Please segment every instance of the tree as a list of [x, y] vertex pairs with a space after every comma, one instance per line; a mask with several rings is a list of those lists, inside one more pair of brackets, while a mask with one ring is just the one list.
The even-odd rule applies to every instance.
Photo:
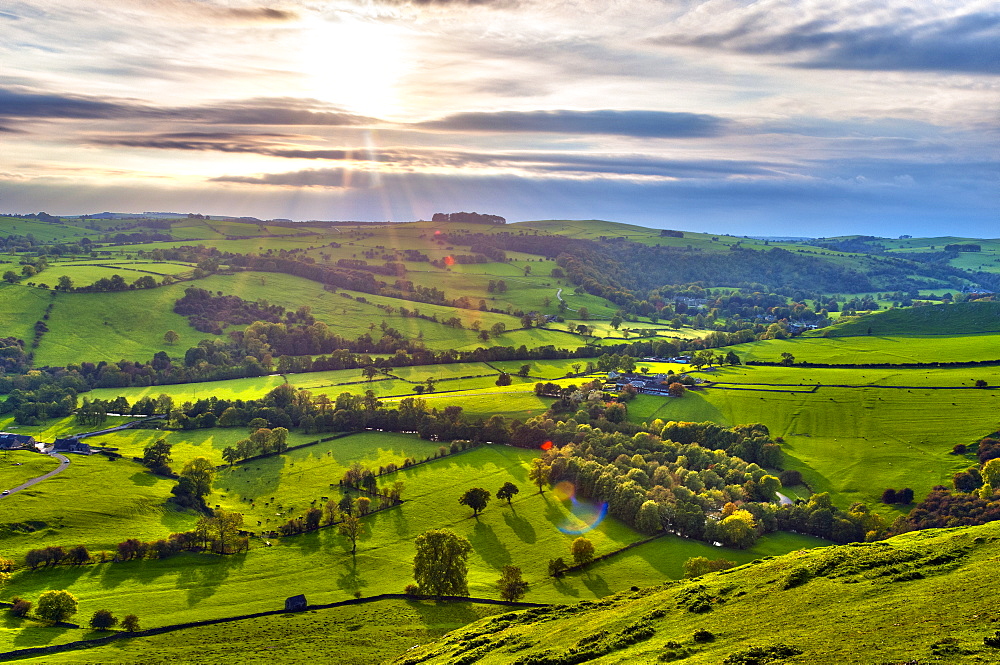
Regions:
[[152, 443], [145, 447], [142, 460], [142, 464], [154, 472], [169, 473], [170, 471], [168, 464], [172, 461], [171, 455], [172, 447], [164, 438], [158, 438]]
[[484, 509], [489, 501], [491, 496], [490, 492], [482, 488], [475, 487], [466, 491], [458, 500], [461, 505], [465, 505], [474, 510], [474, 517], [478, 517], [478, 513]]
[[530, 364], [523, 364], [519, 369], [517, 373], [519, 377], [525, 378], [528, 377], [531, 369]]
[[557, 557], [559, 558], [551, 559], [548, 563], [548, 574], [552, 577], [560, 578], [568, 567], [562, 557]]
[[618, 330], [621, 325], [623, 321], [622, 317], [616, 313], [612, 318], [610, 322], [611, 327]]
[[794, 364], [795, 360], [794, 356], [789, 352], [782, 352], [781, 355], [782, 360], [780, 362], [781, 365], [786, 366], [790, 366]]
[[678, 382], [675, 382], [668, 385], [668, 394], [673, 397], [682, 397], [685, 393], [686, 389], [684, 385]]
[[8, 283], [14, 283], [18, 281], [18, 276], [15, 272], [11, 270], [6, 270], [3, 275], [3, 280]]
[[180, 337], [178, 333], [173, 330], [168, 330], [164, 335], [164, 342], [169, 345], [174, 345], [179, 341]]
[[464, 596], [468, 595], [467, 575], [467, 558], [473, 547], [468, 540], [447, 529], [428, 530], [415, 539], [416, 552], [413, 564], [413, 575], [422, 593], [430, 595], [455, 595]]
[[543, 486], [549, 481], [551, 470], [551, 466], [545, 464], [544, 459], [536, 458], [532, 460], [528, 475], [528, 478], [537, 485], [539, 489], [539, 493], [543, 493]]
[[359, 517], [345, 513], [342, 520], [338, 525], [338, 533], [346, 538], [350, 541], [352, 546], [351, 553], [352, 555], [356, 554], [356, 547], [358, 538], [364, 534], [365, 526]]
[[95, 612], [89, 622], [91, 628], [95, 630], [108, 630], [118, 624], [118, 619], [108, 609], [100, 609]]
[[577, 312], [578, 319], [585, 321], [590, 319], [590, 314], [588, 308], [584, 307], [580, 307]]
[[587, 564], [593, 560], [595, 549], [593, 543], [585, 537], [581, 536], [574, 540], [571, 545], [571, 551], [573, 555], [575, 563], [579, 565]]
[[366, 380], [370, 382], [378, 375], [378, 369], [374, 365], [370, 365], [362, 368], [362, 373]]
[[496, 493], [496, 497], [500, 500], [506, 500], [510, 506], [511, 505], [511, 501], [514, 495], [519, 494], [519, 488], [508, 480]]
[[982, 468], [980, 473], [984, 483], [988, 484], [995, 488], [1000, 487], [1000, 458], [994, 458], [985, 463]]
[[191, 482], [192, 493], [199, 497], [204, 497], [211, 493], [211, 487], [215, 476], [216, 470], [215, 466], [211, 461], [204, 457], [196, 457], [188, 462], [183, 468], [180, 475]]
[[64, 590], [51, 590], [42, 593], [37, 604], [36, 613], [41, 618], [54, 622], [60, 622], [70, 617], [76, 613], [78, 608], [78, 602], [75, 596], [69, 592]]
[[512, 384], [512, 379], [510, 374], [505, 372], [501, 372], [495, 383], [498, 387], [508, 386]]
[[717, 535], [724, 546], [742, 549], [746, 549], [752, 546], [758, 537], [755, 520], [752, 514], [744, 509], [739, 509], [719, 522], [717, 529]]
[[57, 290], [68, 291], [72, 289], [73, 287], [72, 279], [67, 275], [63, 275], [59, 277], [56, 288]]
[[523, 578], [521, 569], [516, 566], [507, 565], [502, 568], [500, 579], [496, 582], [502, 600], [513, 602], [522, 598], [530, 586]]
[[123, 619], [121, 623], [121, 628], [127, 632], [138, 632], [140, 628], [139, 620], [137, 616], [133, 614], [128, 614]]

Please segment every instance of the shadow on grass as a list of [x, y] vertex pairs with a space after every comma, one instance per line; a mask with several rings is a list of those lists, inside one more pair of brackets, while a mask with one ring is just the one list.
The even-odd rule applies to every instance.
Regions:
[[[27, 648], [71, 641], [82, 638], [83, 631], [76, 629], [54, 625], [48, 625], [36, 622], [30, 622], [24, 627], [18, 631], [13, 640], [13, 645], [18, 648]], [[59, 639], [68, 637], [72, 639]]]
[[582, 583], [598, 598], [604, 597], [612, 593], [607, 583], [601, 575], [592, 575], [588, 573], [579, 578]]
[[339, 572], [337, 576], [337, 587], [346, 591], [354, 592], [360, 590], [366, 583], [359, 570], [356, 556], [352, 556], [349, 554], [336, 565]]
[[437, 637], [458, 627], [466, 625], [480, 618], [473, 603], [448, 601], [420, 600], [406, 600], [406, 604], [417, 614], [431, 636]]
[[134, 485], [141, 486], [152, 486], [157, 484], [158, 480], [155, 476], [148, 472], [144, 472], [140, 471], [133, 474], [129, 479]]
[[497, 569], [510, 564], [512, 560], [507, 547], [500, 540], [492, 527], [481, 522], [477, 522], [470, 538], [474, 551], [480, 556], [491, 566]]
[[232, 570], [237, 570], [245, 565], [245, 555], [190, 555], [194, 557], [205, 557], [200, 560], [192, 558], [187, 566], [181, 567], [176, 585], [178, 589], [188, 589], [187, 604], [191, 607], [213, 596], [229, 576]]
[[512, 507], [511, 510], [504, 513], [503, 517], [506, 524], [511, 528], [521, 541], [530, 544], [536, 543], [537, 537], [536, 532], [531, 522], [518, 514]]

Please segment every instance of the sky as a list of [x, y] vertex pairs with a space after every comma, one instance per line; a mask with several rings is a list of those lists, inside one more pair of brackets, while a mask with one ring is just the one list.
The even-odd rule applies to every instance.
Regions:
[[503, 215], [510, 222], [539, 219], [602, 219], [654, 227], [742, 235], [827, 236], [845, 234], [1000, 237], [1000, 11], [994, 0], [614, 0], [276, 0], [272, 3], [237, 0], [3, 0], [0, 14], [0, 211], [60, 214], [163, 211], [295, 219], [409, 221], [461, 210]]

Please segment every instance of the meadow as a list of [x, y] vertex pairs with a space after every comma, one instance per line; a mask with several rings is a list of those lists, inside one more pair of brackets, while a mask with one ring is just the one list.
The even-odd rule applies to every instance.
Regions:
[[0, 491], [15, 487], [33, 478], [40, 476], [53, 470], [59, 465], [58, 460], [29, 451], [2, 451], [0, 455]]
[[798, 337], [782, 340], [766, 340], [729, 347], [744, 360], [774, 362], [781, 361], [781, 353], [790, 352], [797, 362], [829, 364], [840, 364], [962, 362], [985, 360], [1000, 360], [1000, 334], [981, 333], [965, 335], [905, 336], [900, 335], [815, 337]]
[[[569, 544], [577, 535], [562, 530], [586, 528], [599, 556], [644, 538], [641, 534], [609, 517], [595, 523], [596, 508], [549, 492], [538, 494], [526, 477], [533, 450], [489, 446], [468, 451], [382, 477], [382, 481], [402, 480], [404, 505], [364, 518], [369, 530], [359, 541], [357, 557], [350, 557], [348, 543], [332, 529], [272, 540], [271, 548], [256, 539], [249, 554], [224, 557], [183, 553], [167, 559], [51, 568], [18, 575], [6, 593], [33, 598], [47, 588], [67, 588], [81, 599], [80, 616], [88, 616], [99, 607], [138, 614], [146, 626], [277, 609], [285, 596], [304, 591], [314, 604], [342, 600], [358, 591], [365, 595], [399, 592], [408, 581], [415, 536], [430, 528], [449, 528], [470, 540], [469, 581], [472, 596], [495, 597], [498, 572], [503, 565], [519, 565], [532, 586], [526, 601], [559, 602], [598, 598], [638, 583], [653, 583], [678, 572], [685, 558], [703, 552], [738, 560], [825, 543], [812, 539], [782, 536], [763, 538], [754, 550], [738, 552], [663, 538], [616, 556], [616, 566], [570, 575], [556, 584], [546, 576], [547, 560], [557, 556], [569, 557]], [[86, 544], [93, 550], [108, 549], [122, 537], [158, 538], [173, 530], [190, 528], [195, 516], [166, 510], [162, 503], [169, 481], [157, 479], [127, 460], [111, 461], [94, 456], [77, 461], [55, 481], [39, 484], [32, 497], [15, 496], [5, 507], [18, 521], [49, 521], [36, 532], [12, 536], [7, 550], [15, 555], [40, 543]], [[379, 463], [428, 443], [409, 438], [372, 433], [332, 441], [329, 457], [318, 446], [250, 464], [258, 478], [237, 489], [241, 467], [221, 473], [209, 502], [247, 510], [237, 493], [273, 496], [291, 512], [304, 512], [309, 504], [353, 458]], [[80, 630], [33, 627], [22, 630], [20, 621], [10, 620], [0, 634], [0, 647], [12, 648], [80, 639]], [[508, 480], [522, 488], [510, 506], [495, 499], [477, 519], [456, 500], [466, 487], [481, 486], [493, 491]], [[57, 497], [68, 507], [60, 519], [36, 514]]]

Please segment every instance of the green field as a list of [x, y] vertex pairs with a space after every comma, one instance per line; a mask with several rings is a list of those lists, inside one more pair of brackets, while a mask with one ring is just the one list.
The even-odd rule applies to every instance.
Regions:
[[[34, 597], [47, 588], [66, 588], [82, 599], [80, 616], [87, 616], [98, 607], [109, 607], [120, 613], [136, 612], [148, 626], [279, 608], [284, 597], [304, 590], [316, 604], [349, 598], [356, 590], [366, 595], [399, 591], [408, 582], [414, 537], [429, 528], [447, 527], [468, 538], [475, 548], [468, 563], [471, 594], [495, 598], [494, 582], [502, 565], [519, 565], [532, 586], [526, 599], [546, 602], [598, 598], [638, 583], [653, 583], [673, 575], [692, 552], [709, 552], [741, 559], [823, 543], [817, 540], [782, 536], [764, 539], [750, 552], [733, 552], [672, 539], [655, 542], [619, 555], [627, 563], [592, 574], [573, 575], [555, 584], [546, 576], [545, 561], [556, 556], [567, 556], [573, 536], [557, 527], [577, 528], [590, 522], [593, 509], [534, 492], [526, 476], [532, 450], [487, 446], [399, 472], [382, 480], [403, 480], [405, 504], [365, 519], [371, 531], [360, 540], [356, 559], [349, 556], [344, 539], [327, 528], [316, 533], [273, 540], [273, 547], [261, 547], [258, 540], [249, 554], [229, 557], [182, 554], [164, 560], [43, 569], [17, 575], [6, 593]], [[31, 496], [7, 499], [10, 519], [47, 521], [38, 531], [6, 538], [8, 553], [18, 554], [40, 542], [83, 543], [95, 551], [110, 548], [123, 537], [160, 538], [170, 531], [190, 527], [195, 516], [164, 510], [162, 503], [169, 481], [155, 479], [130, 462], [93, 457], [77, 461], [55, 481], [40, 484]], [[331, 442], [331, 457], [315, 447], [251, 465], [261, 478], [243, 491], [231, 487], [223, 500], [218, 485], [232, 485], [243, 471], [235, 470], [222, 474], [209, 501], [228, 500], [238, 504], [237, 490], [272, 496], [291, 513], [304, 511], [325, 483], [326, 490], [352, 457], [379, 463], [425, 442], [394, 436], [371, 434]], [[494, 500], [477, 520], [456, 500], [464, 487], [478, 485], [494, 490], [509, 479], [523, 489], [510, 507]], [[0, 645], [9, 648], [77, 639], [76, 631], [36, 629], [20, 631], [17, 624], [0, 629]], [[587, 533], [600, 555], [641, 539], [642, 535], [608, 517]], [[73, 509], [57, 519], [39, 514], [57, 496]]]
[[10, 452], [0, 452], [0, 491], [15, 487], [31, 479], [45, 474], [53, 470], [58, 466], [59, 462], [53, 458], [29, 451], [12, 451]]
[[[829, 491], [839, 507], [860, 500], [880, 510], [890, 510], [878, 502], [886, 487], [910, 487], [921, 497], [937, 484], [950, 485], [952, 474], [976, 463], [974, 457], [951, 455], [954, 444], [971, 444], [998, 429], [998, 390], [968, 389], [973, 379], [983, 375], [983, 370], [935, 370], [933, 376], [921, 370], [865, 371], [769, 368], [727, 368], [711, 374], [714, 381], [735, 383], [746, 390], [730, 390], [720, 387], [689, 391], [682, 399], [642, 395], [629, 404], [629, 418], [638, 421], [713, 421], [725, 425], [761, 422], [769, 427], [772, 437], [783, 437], [784, 466], [799, 470], [815, 492]], [[890, 388], [864, 385], [878, 380], [890, 385], [927, 385], [945, 383], [967, 389]], [[818, 380], [826, 384], [831, 377], [838, 383], [851, 378], [864, 387], [846, 388], [824, 386], [811, 393]], [[789, 383], [801, 385], [769, 386], [761, 383]], [[949, 423], [946, 431], [941, 431], [941, 422]]]
[[831, 364], [907, 363], [962, 362], [985, 360], [1000, 360], [1000, 334], [983, 333], [962, 335], [920, 335], [902, 336], [898, 335], [835, 337], [824, 338], [800, 337], [783, 340], [769, 340], [737, 345], [730, 348], [744, 360], [778, 362], [784, 352], [792, 353], [796, 362]]
[[[371, 603], [296, 614], [290, 613], [184, 630], [167, 634], [119, 641], [108, 646], [47, 655], [42, 658], [18, 660], [25, 663], [92, 663], [96, 662], [199, 663], [243, 662], [270, 665], [276, 662], [310, 664], [320, 662], [366, 665], [380, 662], [389, 655], [403, 652], [418, 644], [426, 643], [475, 620], [508, 611], [507, 607], [469, 603], [441, 603], [419, 600], [384, 600]], [[79, 638], [99, 637], [103, 634], [81, 630], [68, 632]]]
[[936, 305], [889, 310], [836, 324], [825, 331], [810, 334], [827, 334], [831, 336], [868, 335], [900, 335], [904, 334], [921, 335], [960, 335], [990, 332], [1000, 332], [1000, 302], [971, 302]]

